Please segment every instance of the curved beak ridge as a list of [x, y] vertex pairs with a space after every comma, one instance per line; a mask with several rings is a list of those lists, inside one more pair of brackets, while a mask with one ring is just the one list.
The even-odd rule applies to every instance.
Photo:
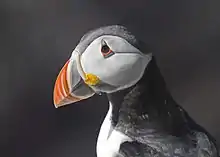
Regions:
[[60, 72], [56, 80], [54, 90], [53, 96], [54, 104], [56, 108], [72, 103], [82, 100], [82, 99], [76, 96], [74, 96], [71, 92], [70, 81], [68, 77], [69, 68], [68, 68], [70, 61], [68, 60], [63, 67]]

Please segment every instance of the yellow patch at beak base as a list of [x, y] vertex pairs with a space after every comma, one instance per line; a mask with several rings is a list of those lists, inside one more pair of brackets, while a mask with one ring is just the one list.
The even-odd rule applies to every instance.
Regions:
[[90, 74], [85, 74], [85, 78], [84, 82], [89, 85], [93, 86], [98, 84], [100, 81], [100, 80], [96, 75], [92, 74], [88, 73]]

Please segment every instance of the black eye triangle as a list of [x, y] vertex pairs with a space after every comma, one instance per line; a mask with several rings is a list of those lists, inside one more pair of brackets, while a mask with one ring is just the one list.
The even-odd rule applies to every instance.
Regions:
[[109, 47], [105, 41], [105, 40], [102, 39], [101, 42], [101, 52], [104, 58], [107, 58], [113, 55], [114, 53]]
[[101, 45], [103, 46], [107, 45], [106, 41], [103, 39], [101, 41]]
[[110, 52], [110, 47], [109, 49], [108, 45], [103, 45], [101, 49], [101, 52], [105, 54]]
[[101, 44], [101, 51], [104, 55], [110, 52], [111, 51], [109, 47], [105, 41], [105, 40], [102, 39]]

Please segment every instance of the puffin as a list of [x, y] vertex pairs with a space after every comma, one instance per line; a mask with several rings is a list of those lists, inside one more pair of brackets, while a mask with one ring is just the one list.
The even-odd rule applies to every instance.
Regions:
[[96, 94], [100, 95], [105, 93], [109, 102], [109, 107], [107, 113], [101, 126], [97, 140], [96, 151], [97, 157], [219, 157], [219, 151], [215, 140], [210, 133], [192, 119], [184, 108], [177, 104], [168, 89], [165, 82], [150, 46], [141, 41], [124, 26], [120, 25], [109, 25], [94, 29], [86, 33], [81, 39], [60, 71], [55, 82], [53, 97], [54, 104], [56, 108], [75, 103], [89, 98]]

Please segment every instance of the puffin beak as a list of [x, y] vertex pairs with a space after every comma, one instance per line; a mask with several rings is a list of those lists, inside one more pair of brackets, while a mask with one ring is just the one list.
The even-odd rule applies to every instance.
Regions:
[[61, 70], [59, 74], [55, 83], [53, 96], [54, 104], [56, 108], [69, 104], [77, 102], [90, 97], [93, 95], [94, 95], [94, 91], [87, 85], [84, 82], [80, 76], [77, 69], [77, 64], [75, 60], [73, 59], [71, 59], [67, 61]]

